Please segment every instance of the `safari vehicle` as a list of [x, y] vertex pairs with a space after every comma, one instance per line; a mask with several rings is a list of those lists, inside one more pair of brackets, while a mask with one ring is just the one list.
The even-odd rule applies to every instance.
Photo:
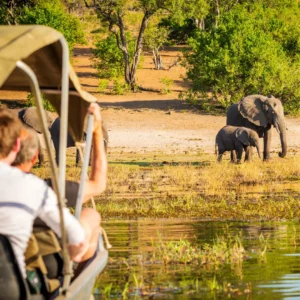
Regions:
[[[0, 88], [7, 90], [23, 90], [32, 92], [34, 96], [48, 153], [51, 172], [52, 185], [58, 197], [58, 203], [61, 219], [61, 243], [63, 262], [64, 267], [63, 271], [62, 286], [49, 299], [91, 299], [96, 277], [105, 267], [109, 255], [103, 244], [102, 236], [99, 237], [99, 250], [90, 264], [72, 282], [72, 263], [68, 255], [66, 236], [62, 211], [64, 206], [65, 188], [66, 154], [66, 147], [68, 131], [76, 142], [82, 142], [84, 124], [89, 104], [96, 101], [96, 98], [82, 90], [77, 77], [69, 63], [69, 51], [68, 46], [62, 34], [53, 29], [43, 26], [0, 26]], [[18, 296], [13, 299], [45, 299], [44, 295], [31, 295], [27, 283], [23, 280], [8, 238], [2, 235], [0, 239], [0, 299], [12, 299], [11, 296], [17, 292]], [[59, 165], [58, 170], [51, 150], [49, 134], [46, 124], [46, 118], [41, 93], [45, 94], [47, 98], [55, 108], [61, 119]], [[78, 197], [74, 216], [79, 217], [82, 207], [82, 199], [84, 184], [87, 172], [92, 138], [93, 116], [89, 116], [85, 151]]]

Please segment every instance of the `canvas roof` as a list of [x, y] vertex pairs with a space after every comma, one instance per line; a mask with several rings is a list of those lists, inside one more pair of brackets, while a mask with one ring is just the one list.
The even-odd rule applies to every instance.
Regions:
[[[60, 96], [62, 65], [62, 47], [60, 41], [62, 34], [55, 30], [46, 26], [34, 25], [24, 25], [20, 26], [0, 26], [0, 88], [8, 90], [30, 90], [29, 82], [25, 74], [16, 67], [17, 61], [22, 61], [28, 65], [36, 74], [41, 90], [59, 113], [60, 109], [61, 94]], [[97, 99], [90, 94], [82, 90], [78, 79], [71, 65], [69, 71], [69, 131], [77, 142], [81, 140], [87, 108], [90, 102], [95, 102]]]

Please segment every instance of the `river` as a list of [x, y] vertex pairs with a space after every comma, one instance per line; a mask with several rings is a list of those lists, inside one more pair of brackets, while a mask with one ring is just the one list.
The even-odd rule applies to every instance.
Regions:
[[[95, 290], [95, 299], [222, 299], [226, 298], [241, 299], [300, 299], [300, 226], [298, 221], [290, 222], [234, 222], [204, 221], [196, 219], [140, 219], [136, 220], [110, 220], [103, 223], [113, 248], [109, 251], [110, 261], [104, 272], [98, 278]], [[222, 236], [232, 239], [238, 239], [244, 249], [242, 262], [232, 262], [199, 264], [194, 262], [166, 264], [156, 254], [159, 245], [171, 241], [189, 241], [196, 249], [215, 244], [217, 249]]]

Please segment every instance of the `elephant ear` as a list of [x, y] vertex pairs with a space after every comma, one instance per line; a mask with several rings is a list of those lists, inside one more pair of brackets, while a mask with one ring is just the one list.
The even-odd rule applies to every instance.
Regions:
[[248, 133], [246, 129], [242, 127], [243, 128], [238, 128], [235, 133], [235, 134], [237, 138], [242, 144], [246, 146], [250, 146], [249, 137]]
[[238, 105], [239, 112], [240, 112], [242, 116], [252, 123], [258, 126], [267, 126], [268, 122], [267, 116], [266, 115], [264, 111], [264, 103], [267, 99], [268, 98], [260, 95], [251, 95], [243, 98]]
[[[26, 109], [25, 110], [23, 116], [22, 114], [22, 119], [24, 123], [28, 126], [32, 128], [39, 133], [42, 133], [42, 127], [38, 114], [37, 108], [35, 107], [30, 107]], [[54, 117], [50, 113], [46, 111], [46, 118], [47, 126], [49, 129], [54, 120]]]

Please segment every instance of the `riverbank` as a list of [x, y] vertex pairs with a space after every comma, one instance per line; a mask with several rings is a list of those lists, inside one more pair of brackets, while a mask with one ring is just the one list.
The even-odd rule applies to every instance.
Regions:
[[[109, 153], [109, 169], [107, 191], [102, 195], [95, 198], [97, 207], [104, 219], [117, 218], [171, 218], [178, 217], [199, 218], [205, 220], [276, 220], [300, 218], [300, 155], [296, 153], [283, 159], [276, 157], [274, 152], [270, 162], [262, 162], [256, 157], [249, 163], [234, 165], [229, 163], [229, 155], [227, 154], [222, 163], [216, 163], [215, 156], [202, 152], [167, 155], [161, 152], [133, 153], [115, 153]], [[74, 166], [74, 149], [68, 151], [68, 160], [67, 177], [71, 180], [78, 180], [81, 169]], [[48, 176], [47, 168], [36, 168], [33, 172], [42, 177]]]

